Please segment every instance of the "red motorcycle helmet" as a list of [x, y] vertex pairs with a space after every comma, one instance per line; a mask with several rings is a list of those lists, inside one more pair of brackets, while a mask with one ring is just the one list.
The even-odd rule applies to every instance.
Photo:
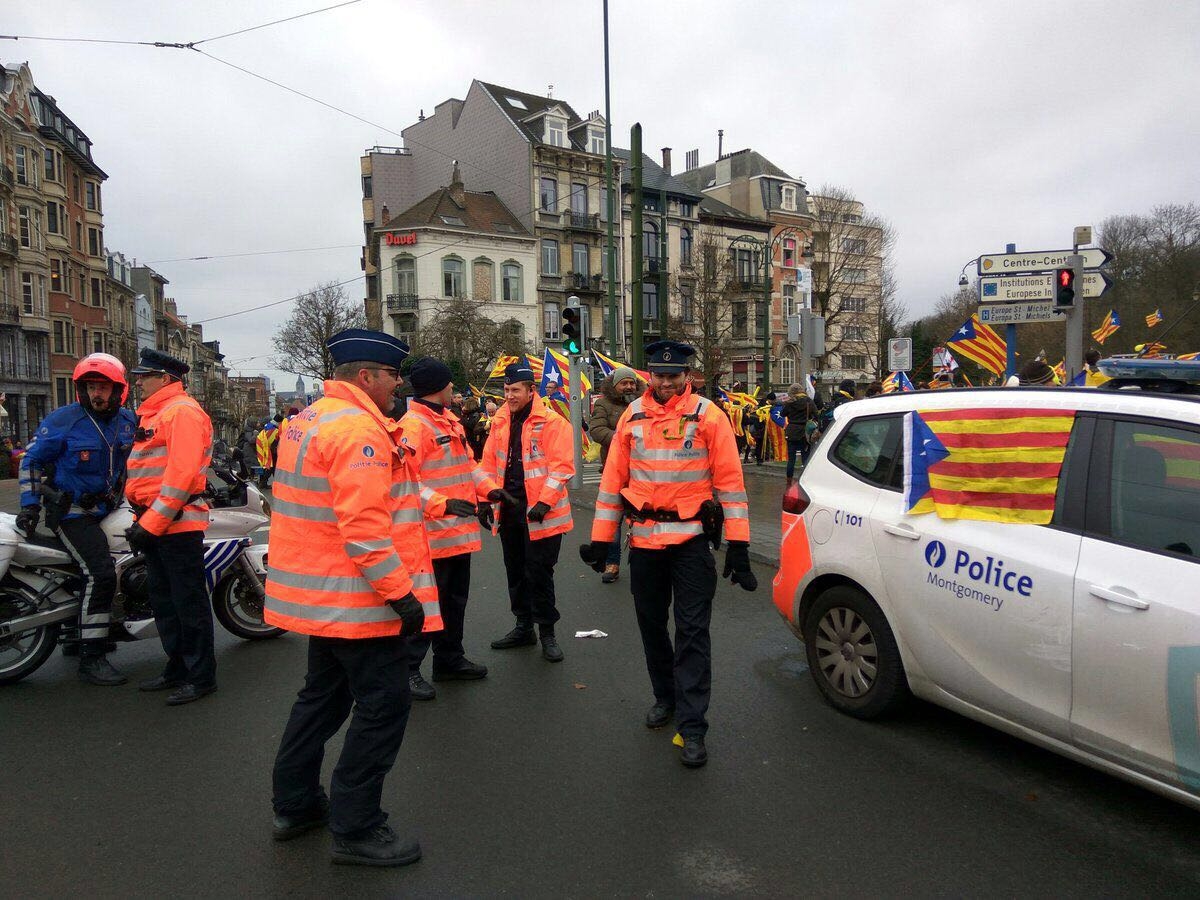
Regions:
[[117, 357], [104, 353], [93, 353], [80, 360], [73, 371], [72, 379], [76, 386], [77, 395], [86, 392], [79, 383], [90, 380], [108, 380], [121, 388], [120, 401], [123, 405], [127, 399], [129, 391], [125, 366]]

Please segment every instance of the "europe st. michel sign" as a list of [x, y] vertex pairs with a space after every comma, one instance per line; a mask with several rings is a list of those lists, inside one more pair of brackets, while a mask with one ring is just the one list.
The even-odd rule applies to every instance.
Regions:
[[1075, 250], [1038, 251], [1030, 252], [981, 255], [978, 260], [978, 275], [988, 275], [1045, 271], [1068, 266], [1068, 258], [1076, 254], [1082, 256], [1085, 269], [1099, 269], [1106, 266], [1113, 256], [1099, 247]]

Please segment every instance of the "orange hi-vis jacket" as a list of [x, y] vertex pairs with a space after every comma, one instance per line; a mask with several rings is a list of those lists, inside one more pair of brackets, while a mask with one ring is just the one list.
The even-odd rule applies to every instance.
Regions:
[[[570, 423], [550, 408], [543, 398], [535, 395], [528, 415], [523, 424], [521, 437], [522, 459], [528, 508], [541, 501], [551, 507], [542, 523], [528, 522], [530, 540], [538, 540], [570, 531], [573, 524], [566, 484], [575, 473], [573, 440]], [[495, 414], [478, 468], [502, 485], [510, 445], [511, 413], [505, 404]]]
[[[419, 475], [426, 507], [425, 525], [432, 558], [438, 559], [479, 551], [482, 546], [478, 519], [474, 516], [458, 517], [444, 515], [444, 499], [461, 499], [473, 503], [486, 502], [488, 494], [500, 486], [476, 467], [467, 444], [465, 431], [459, 420], [447, 409], [438, 412], [424, 403], [413, 401], [400, 421], [400, 442], [411, 454]], [[434, 492], [444, 498], [440, 503], [433, 499]]]
[[211, 461], [212, 427], [210, 418], [193, 398], [186, 393], [183, 384], [176, 382], [162, 388], [142, 402], [138, 410], [139, 426], [128, 462], [125, 494], [132, 504], [147, 508], [136, 521], [153, 536], [206, 530], [209, 523], [208, 503], [196, 497], [206, 489], [207, 472]]
[[721, 504], [725, 516], [724, 535], [728, 541], [749, 541], [748, 505], [740, 459], [730, 421], [712, 401], [694, 394], [689, 387], [664, 405], [655, 400], [651, 390], [632, 402], [619, 420], [602, 475], [593, 522], [592, 541], [614, 542], [627, 500], [635, 510], [672, 512], [682, 521], [633, 520], [630, 543], [637, 548], [660, 549], [688, 541], [704, 531], [697, 517], [701, 504], [714, 498]]
[[425, 611], [424, 631], [441, 631], [442, 620], [425, 531], [415, 467], [410, 455], [394, 441], [399, 429], [361, 389], [342, 381], [325, 381], [325, 396], [288, 421], [283, 427], [274, 481], [265, 621], [288, 630], [317, 636], [358, 639], [401, 634], [402, 622], [387, 603], [413, 592]]

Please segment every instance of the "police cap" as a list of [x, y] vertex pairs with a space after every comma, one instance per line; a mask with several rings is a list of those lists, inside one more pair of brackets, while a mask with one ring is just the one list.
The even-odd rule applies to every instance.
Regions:
[[409, 346], [404, 342], [383, 332], [351, 327], [334, 335], [325, 342], [336, 366], [353, 362], [373, 362], [399, 369], [409, 352]]
[[180, 379], [190, 371], [190, 366], [181, 360], [167, 354], [151, 348], [143, 348], [140, 352], [138, 365], [130, 371], [131, 375], [140, 375], [164, 373]]
[[694, 348], [681, 342], [666, 340], [658, 340], [644, 347], [647, 355], [647, 367], [650, 371], [665, 374], [677, 374], [686, 370], [690, 367], [689, 358], [696, 353]]

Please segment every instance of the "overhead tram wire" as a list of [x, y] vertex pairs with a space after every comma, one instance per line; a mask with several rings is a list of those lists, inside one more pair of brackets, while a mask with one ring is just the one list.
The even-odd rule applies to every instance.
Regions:
[[362, 2], [362, 0], [345, 0], [345, 2], [280, 19], [250, 27], [194, 42], [190, 45], [193, 49], [199, 44], [207, 43], [242, 34], [283, 23]]
[[360, 244], [310, 248], [300, 248], [280, 250], [245, 252], [241, 253], [221, 254], [212, 254], [198, 256], [145, 261], [147, 265], [152, 265], [185, 261], [204, 261], [265, 255], [269, 255], [349, 249], [361, 249]]

